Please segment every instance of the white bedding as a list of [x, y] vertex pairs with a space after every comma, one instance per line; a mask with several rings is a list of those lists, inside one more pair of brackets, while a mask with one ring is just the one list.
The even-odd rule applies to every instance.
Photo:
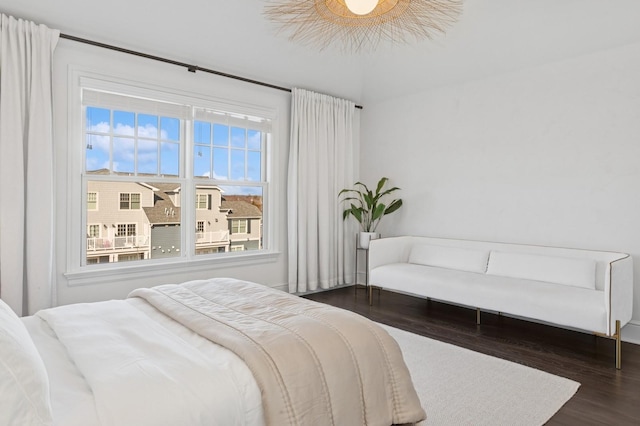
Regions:
[[266, 423], [273, 426], [327, 426], [358, 425], [381, 426], [416, 423], [425, 418], [425, 412], [421, 405], [397, 342], [383, 328], [355, 313], [307, 300], [255, 283], [228, 278], [217, 278], [136, 289], [128, 297], [140, 297], [160, 311], [203, 336], [233, 351], [247, 364], [261, 390]]
[[[258, 284], [226, 278], [218, 278], [136, 290], [125, 300], [69, 305], [41, 311], [32, 317], [23, 319], [9, 315], [3, 327], [11, 338], [10, 330], [21, 329], [24, 343], [11, 346], [16, 354], [28, 353], [29, 345], [33, 356], [6, 370], [0, 384], [19, 397], [24, 386], [35, 380], [46, 397], [42, 404], [47, 420], [29, 424], [44, 426], [52, 424], [66, 426], [188, 426], [209, 425], [334, 426], [363, 424], [383, 426], [419, 422], [425, 415], [398, 345], [386, 331], [367, 319], [351, 312], [305, 300]], [[33, 416], [34, 410], [22, 410], [16, 414]], [[10, 373], [21, 372], [17, 380]]]
[[138, 299], [74, 305], [43, 311], [36, 316], [23, 319], [46, 366], [50, 381], [52, 409], [55, 424], [67, 426], [116, 425], [260, 425], [264, 423], [260, 391], [246, 364], [230, 351], [205, 339]]

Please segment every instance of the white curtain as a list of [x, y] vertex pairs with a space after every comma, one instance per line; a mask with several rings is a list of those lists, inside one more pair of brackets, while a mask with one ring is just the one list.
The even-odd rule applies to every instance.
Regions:
[[53, 266], [53, 239], [54, 219], [52, 109], [52, 59], [54, 50], [59, 38], [59, 32], [40, 25], [1, 14], [0, 29], [0, 297], [20, 315], [32, 314], [37, 310], [51, 306], [54, 285]]
[[290, 150], [288, 176], [289, 292], [304, 292], [328, 288], [353, 282], [355, 257], [355, 229], [352, 221], [342, 222], [342, 206], [339, 202], [338, 194], [341, 189], [352, 186], [355, 181], [354, 102], [295, 88], [292, 93]]

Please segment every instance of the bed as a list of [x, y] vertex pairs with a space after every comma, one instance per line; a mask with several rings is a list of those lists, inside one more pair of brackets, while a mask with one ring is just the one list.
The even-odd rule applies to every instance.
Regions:
[[398, 345], [381, 327], [357, 314], [304, 299], [254, 283], [227, 278], [216, 278], [135, 290], [127, 299], [57, 307], [20, 319], [0, 300], [0, 425], [62, 425], [67, 426], [122, 425], [384, 425], [414, 423], [426, 418]]

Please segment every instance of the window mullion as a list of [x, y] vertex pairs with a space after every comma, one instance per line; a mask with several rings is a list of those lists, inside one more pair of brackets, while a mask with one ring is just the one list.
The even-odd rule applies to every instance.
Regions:
[[182, 171], [181, 182], [182, 188], [181, 193], [182, 203], [181, 228], [182, 226], [181, 238], [183, 250], [183, 255], [190, 259], [195, 256], [196, 235], [194, 234], [197, 207], [196, 204], [197, 200], [196, 195], [195, 180], [193, 177], [193, 157], [195, 149], [194, 137], [195, 113], [193, 105], [191, 111], [190, 118], [183, 120], [182, 137], [182, 164], [179, 166]]
[[112, 174], [114, 169], [114, 130], [112, 125], [111, 125], [114, 121], [114, 112], [110, 110], [110, 119], [109, 142], [109, 166], [110, 174]]

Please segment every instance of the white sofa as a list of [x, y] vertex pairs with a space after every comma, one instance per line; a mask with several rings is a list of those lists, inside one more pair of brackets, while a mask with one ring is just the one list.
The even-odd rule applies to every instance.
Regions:
[[632, 319], [633, 283], [633, 262], [629, 254], [610, 252], [426, 237], [404, 236], [372, 240], [369, 251], [369, 277], [370, 291], [374, 287], [401, 292], [477, 308], [479, 324], [481, 310], [495, 311], [591, 332], [616, 340], [616, 367], [620, 369], [620, 327]]

